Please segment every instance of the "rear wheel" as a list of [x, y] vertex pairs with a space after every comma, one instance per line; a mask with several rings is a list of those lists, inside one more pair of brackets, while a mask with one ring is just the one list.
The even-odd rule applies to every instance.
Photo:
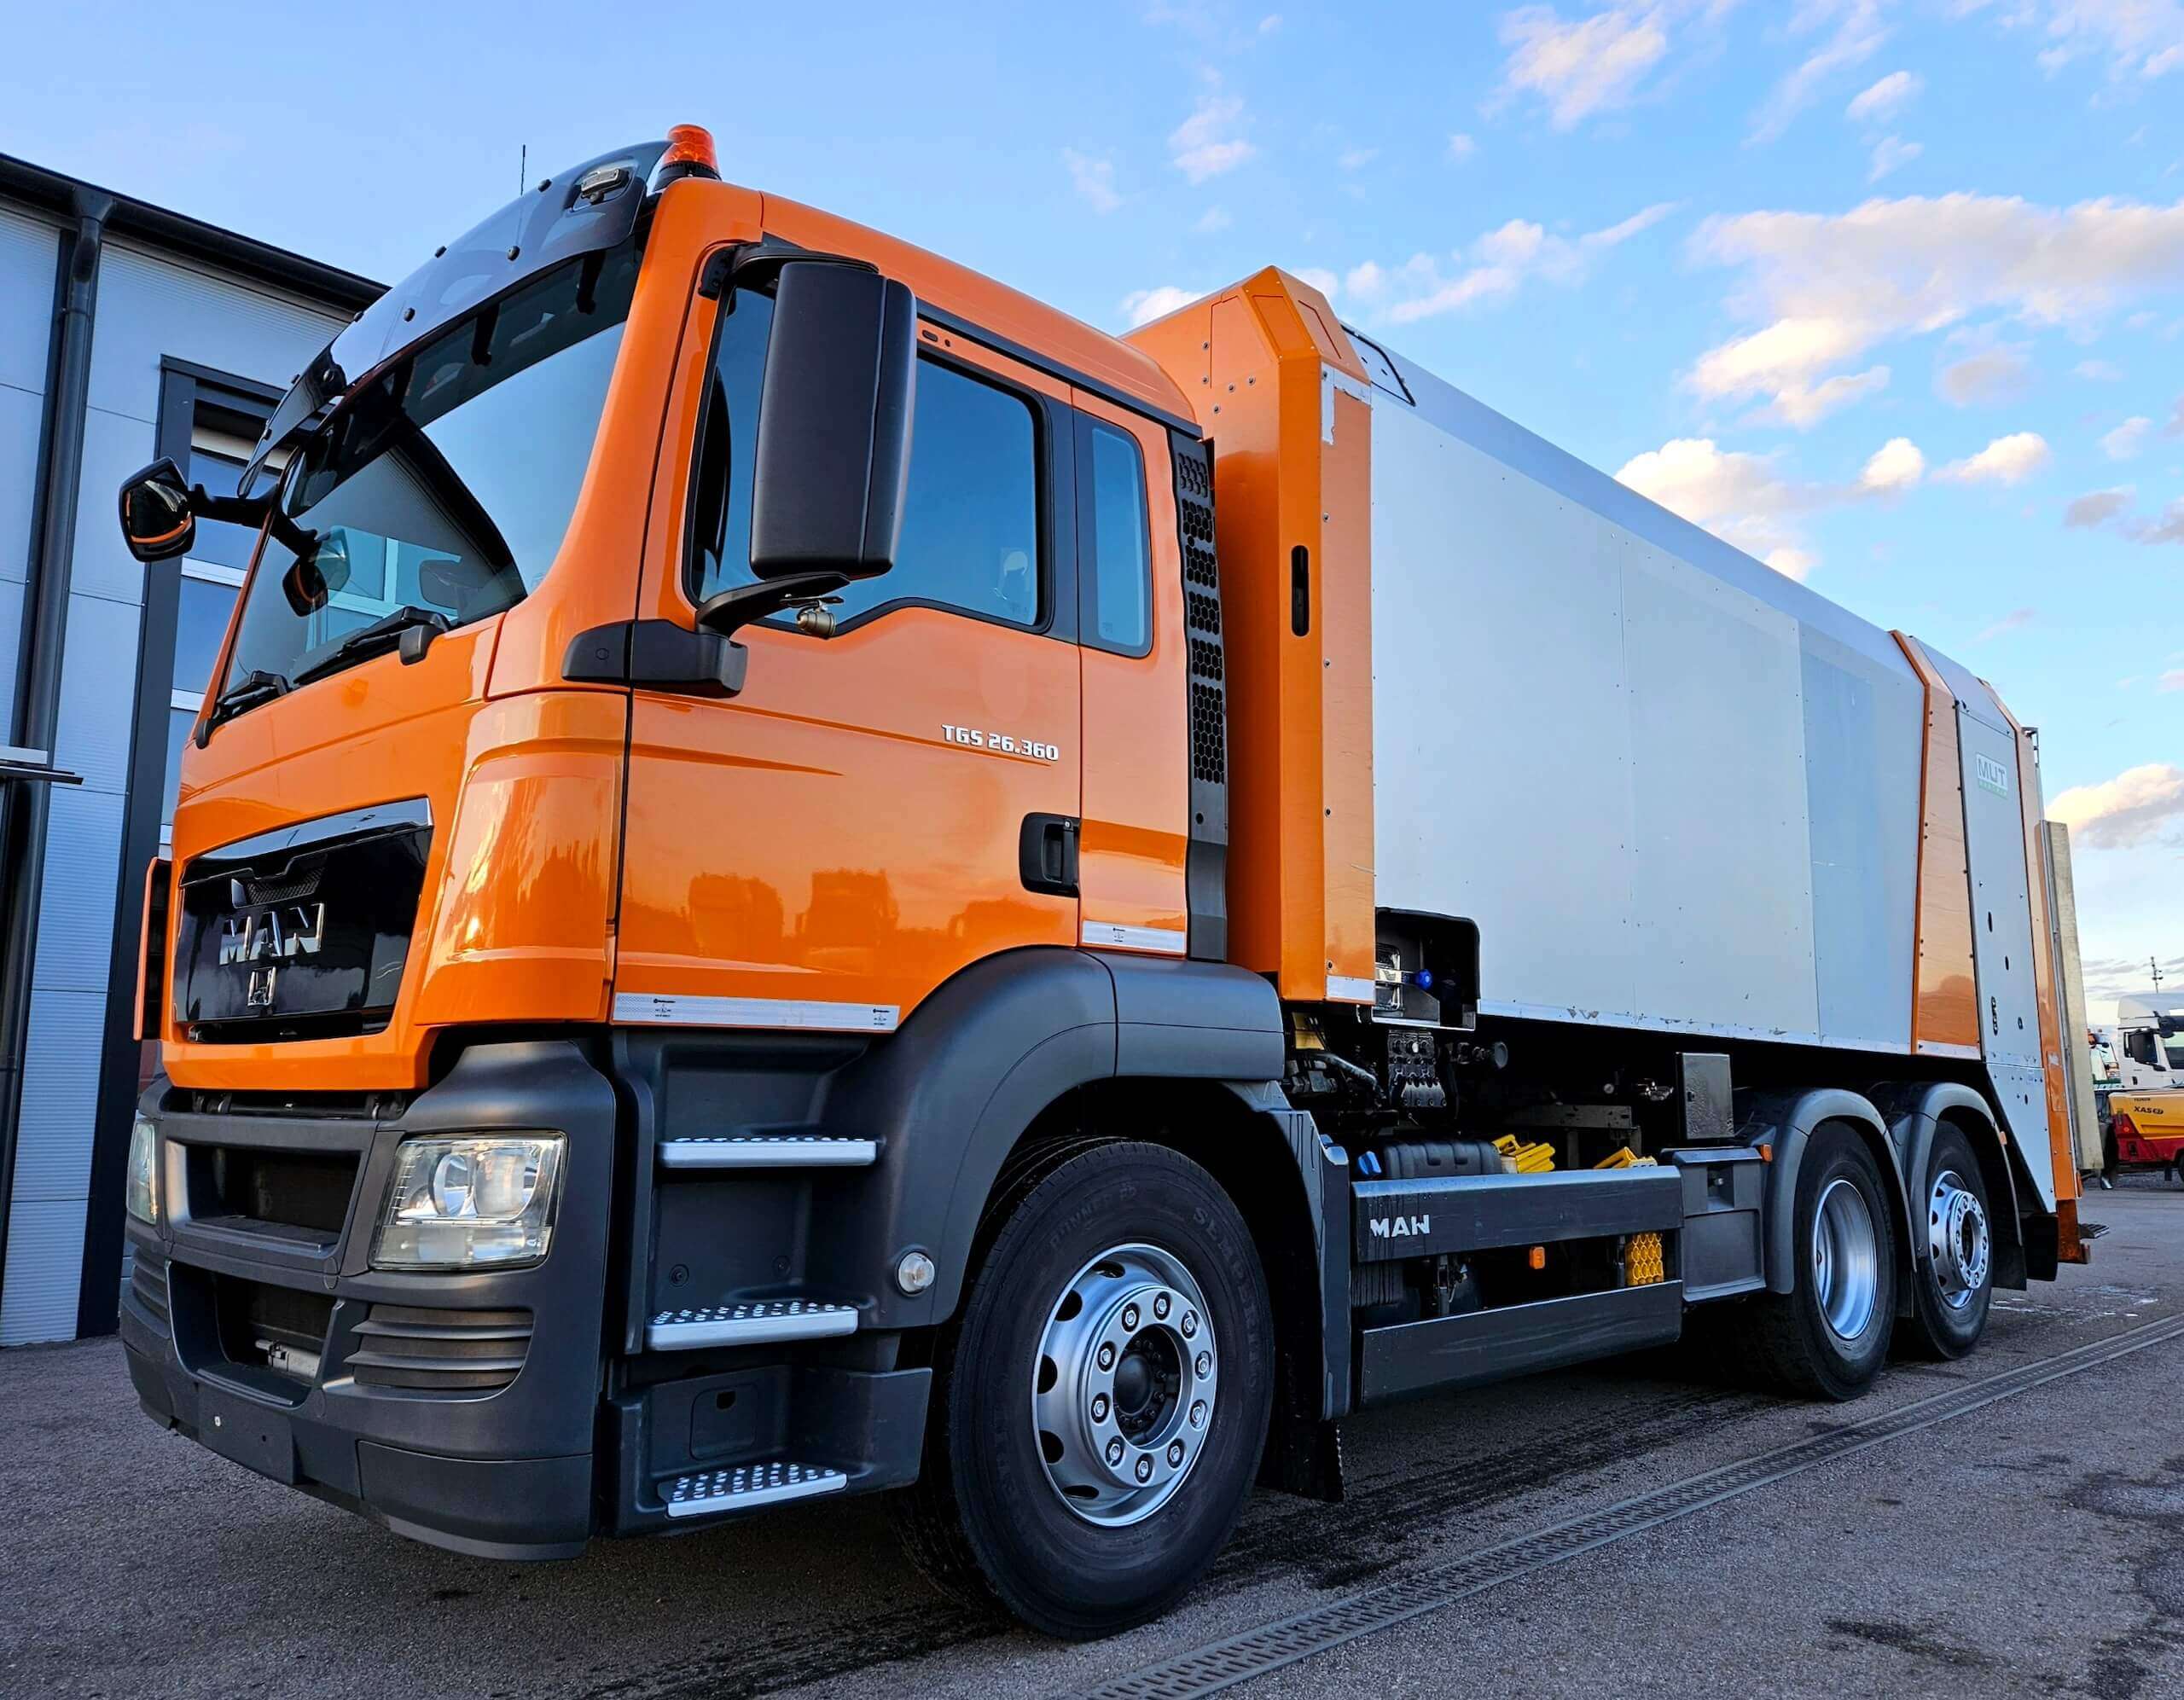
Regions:
[[1878, 1166], [1862, 1139], [1841, 1124], [1823, 1124], [1808, 1140], [1799, 1166], [1794, 1208], [1794, 1290], [1787, 1294], [1769, 1294], [1752, 1302], [1738, 1320], [1749, 1360], [1765, 1378], [1790, 1391], [1838, 1401], [1856, 1397], [1871, 1384], [1886, 1356], [1895, 1320], [1897, 1270], [1893, 1210]]
[[936, 1402], [921, 1481], [903, 1506], [903, 1532], [912, 1557], [949, 1593], [998, 1603], [1037, 1629], [1072, 1639], [1110, 1633], [1163, 1612], [1193, 1585], [1229, 1535], [1256, 1474], [1272, 1404], [1273, 1325], [1266, 1285], [1246, 1223], [1205, 1170], [1165, 1146], [1117, 1142], [1078, 1150], [1016, 1196], [936, 1357]]
[[1958, 1128], [1943, 1125], [1932, 1141], [1920, 1190], [1925, 1244], [1914, 1248], [1912, 1341], [1929, 1355], [1943, 1359], [1959, 1359], [1972, 1351], [1982, 1336], [1989, 1314], [1993, 1269], [1993, 1233], [1984, 1179], [1968, 1140]]

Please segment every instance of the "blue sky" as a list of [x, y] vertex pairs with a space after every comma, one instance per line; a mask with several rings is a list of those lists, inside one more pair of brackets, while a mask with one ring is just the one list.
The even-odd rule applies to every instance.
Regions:
[[2073, 820], [2087, 964], [2096, 1000], [2142, 983], [2151, 953], [2184, 985], [2184, 0], [1683, 0], [1325, 8], [1283, 1], [1042, 9], [681, 6], [378, 7], [368, 28], [324, 11], [173, 14], [128, 6], [40, 11], [40, 46], [0, 64], [0, 148], [388, 280], [517, 189], [522, 143], [536, 175], [684, 119], [714, 131], [727, 174], [889, 229], [1113, 328], [1272, 261], [1310, 276], [1350, 317], [1461, 386], [1882, 624], [1913, 630], [1995, 682], [2020, 718], [2041, 726], [2050, 811]]

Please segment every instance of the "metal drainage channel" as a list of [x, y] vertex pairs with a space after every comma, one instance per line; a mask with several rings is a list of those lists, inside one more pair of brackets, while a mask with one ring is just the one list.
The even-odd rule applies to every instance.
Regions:
[[1704, 1474], [1483, 1551], [1457, 1564], [1396, 1581], [1379, 1589], [1268, 1624], [1088, 1690], [1085, 1700], [1162, 1700], [1210, 1693], [1262, 1675], [1757, 1489], [1907, 1435], [1949, 1421], [2057, 1380], [2184, 1335], [2184, 1314], [2162, 1319], [1836, 1430]]

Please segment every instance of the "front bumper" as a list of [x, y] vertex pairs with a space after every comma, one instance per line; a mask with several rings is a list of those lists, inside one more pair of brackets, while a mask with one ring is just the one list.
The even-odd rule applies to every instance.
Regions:
[[[615, 1146], [613, 1088], [572, 1044], [537, 1041], [473, 1047], [447, 1076], [395, 1116], [195, 1112], [189, 1094], [155, 1082], [141, 1110], [160, 1126], [163, 1210], [159, 1227], [129, 1221], [136, 1270], [123, 1295], [121, 1331], [132, 1382], [147, 1412], [229, 1459], [435, 1545], [481, 1556], [537, 1559], [575, 1555], [596, 1527], [594, 1453], [602, 1398], [602, 1340]], [[536, 1268], [475, 1274], [391, 1274], [369, 1268], [370, 1240], [400, 1140], [426, 1133], [559, 1129], [569, 1141], [550, 1252]], [[213, 1150], [234, 1169], [258, 1151], [311, 1153], [333, 1174], [353, 1159], [353, 1180], [338, 1231], [323, 1211], [315, 1229], [264, 1218], [280, 1210], [204, 1207]]]

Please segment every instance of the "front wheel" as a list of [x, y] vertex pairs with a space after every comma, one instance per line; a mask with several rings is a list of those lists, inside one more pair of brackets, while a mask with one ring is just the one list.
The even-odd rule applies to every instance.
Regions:
[[1928, 1355], [1944, 1360], [1960, 1359], [1974, 1349], [1987, 1326], [1992, 1291], [1993, 1235], [1984, 1181], [1968, 1140], [1957, 1128], [1943, 1125], [1932, 1140], [1920, 1194], [1926, 1244], [1914, 1250], [1912, 1337]]
[[949, 1593], [992, 1598], [1035, 1628], [1070, 1639], [1109, 1634], [1163, 1612], [1194, 1584], [1228, 1538], [1255, 1478], [1272, 1405], [1273, 1325], [1266, 1285], [1247, 1227], [1225, 1193], [1203, 1168], [1165, 1146], [1117, 1142], [1078, 1150], [1023, 1191], [996, 1235], [936, 1359], [936, 1406], [921, 1481], [903, 1510], [903, 1531], [912, 1556]]

